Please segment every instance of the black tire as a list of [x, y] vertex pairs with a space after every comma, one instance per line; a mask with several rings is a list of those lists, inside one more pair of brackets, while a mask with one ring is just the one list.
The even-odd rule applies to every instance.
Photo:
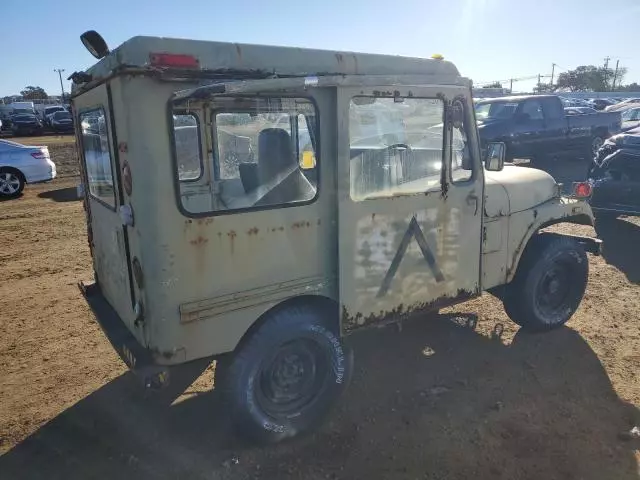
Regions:
[[2, 167], [0, 170], [0, 198], [14, 198], [19, 196], [22, 192], [25, 186], [26, 182], [24, 175], [19, 170], [8, 167]]
[[588, 260], [584, 249], [575, 241], [568, 237], [547, 233], [543, 233], [535, 236], [530, 240], [521, 259], [514, 280], [504, 289], [503, 302], [506, 313], [515, 323], [532, 332], [548, 331], [563, 325], [569, 320], [579, 306], [585, 291], [588, 278]]
[[216, 368], [216, 376], [220, 374], [224, 393], [239, 433], [245, 438], [261, 444], [278, 442], [312, 430], [324, 417], [347, 385], [353, 368], [353, 353], [344, 347], [339, 336], [323, 316], [320, 310], [303, 306], [294, 306], [271, 314], [234, 353], [221, 359]]

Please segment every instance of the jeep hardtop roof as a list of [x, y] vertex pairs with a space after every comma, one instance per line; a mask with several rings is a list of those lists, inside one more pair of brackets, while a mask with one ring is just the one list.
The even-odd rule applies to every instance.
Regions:
[[199, 64], [198, 71], [228, 73], [230, 78], [244, 71], [249, 78], [264, 78], [276, 76], [345, 75], [424, 75], [448, 79], [453, 83], [459, 82], [461, 77], [454, 64], [445, 60], [347, 52], [289, 47], [272, 46], [141, 36], [136, 36], [126, 41], [86, 71], [95, 80], [106, 77], [120, 70], [151, 67], [150, 54], [182, 54], [197, 57]]

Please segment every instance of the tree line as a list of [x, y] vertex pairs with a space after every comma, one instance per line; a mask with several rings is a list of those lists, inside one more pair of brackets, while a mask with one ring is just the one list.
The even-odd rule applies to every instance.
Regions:
[[[23, 100], [33, 100], [46, 99], [50, 97], [43, 88], [39, 86], [30, 86], [25, 87], [20, 93], [18, 101]], [[10, 103], [13, 101], [15, 101], [17, 96], [2, 96], [3, 103]]]
[[[640, 85], [636, 82], [629, 84], [623, 85], [622, 81], [628, 70], [624, 67], [617, 70], [609, 68], [587, 65], [563, 72], [558, 75], [557, 80], [554, 84], [541, 82], [534, 87], [534, 91], [541, 93], [564, 92], [604, 92], [608, 91], [617, 92], [640, 92]], [[495, 82], [482, 88], [502, 88], [501, 82]]]

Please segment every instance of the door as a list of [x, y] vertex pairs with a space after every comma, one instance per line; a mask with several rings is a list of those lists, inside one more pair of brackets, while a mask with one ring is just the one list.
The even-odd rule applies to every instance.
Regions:
[[483, 177], [480, 165], [475, 123], [469, 91], [462, 87], [394, 88], [394, 97], [381, 97], [379, 93], [390, 88], [340, 89], [338, 97], [338, 143], [339, 293], [342, 306], [342, 328], [347, 331], [375, 322], [396, 319], [398, 313], [405, 314], [459, 301], [480, 294], [480, 256], [482, 219]]
[[520, 106], [516, 115], [514, 126], [515, 137], [518, 139], [520, 146], [516, 152], [526, 158], [529, 158], [546, 154], [548, 150], [547, 145], [548, 139], [542, 106], [540, 101], [536, 99], [531, 99], [523, 102]]
[[543, 136], [546, 144], [545, 149], [548, 154], [552, 155], [564, 152], [574, 148], [570, 143], [567, 135], [568, 131], [568, 124], [562, 104], [556, 97], [543, 97], [541, 101], [544, 118], [544, 129]]
[[90, 215], [90, 238], [96, 281], [99, 285], [104, 296], [123, 320], [132, 322], [132, 301], [131, 280], [128, 259], [128, 246], [127, 231], [123, 224], [118, 210], [123, 201], [123, 195], [119, 187], [119, 169], [117, 155], [114, 145], [107, 86], [101, 85], [78, 97], [74, 103], [79, 129], [79, 139], [85, 174], [84, 185], [86, 190]]

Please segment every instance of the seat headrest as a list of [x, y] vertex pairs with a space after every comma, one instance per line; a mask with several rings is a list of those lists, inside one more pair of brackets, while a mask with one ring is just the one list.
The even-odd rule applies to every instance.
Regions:
[[291, 145], [291, 136], [284, 129], [278, 128], [266, 128], [259, 133], [258, 142], [258, 167], [262, 176], [266, 180], [297, 163]]

